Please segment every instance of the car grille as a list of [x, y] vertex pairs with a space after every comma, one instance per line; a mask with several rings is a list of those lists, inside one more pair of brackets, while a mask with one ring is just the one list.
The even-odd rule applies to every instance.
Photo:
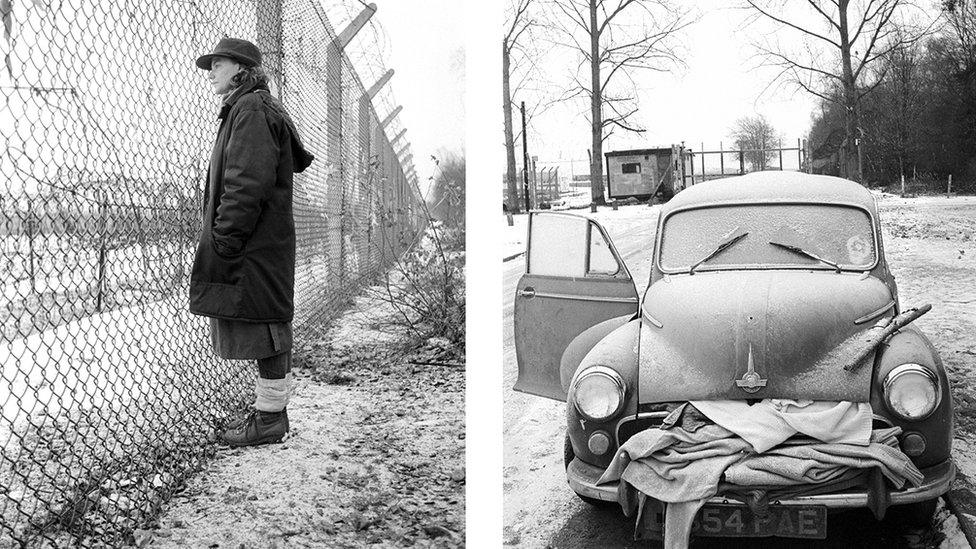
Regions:
[[624, 443], [632, 436], [644, 430], [655, 427], [660, 426], [665, 418], [670, 414], [666, 411], [656, 411], [654, 412], [643, 412], [639, 413], [635, 416], [631, 415], [624, 418], [617, 424], [617, 437], [618, 447]]

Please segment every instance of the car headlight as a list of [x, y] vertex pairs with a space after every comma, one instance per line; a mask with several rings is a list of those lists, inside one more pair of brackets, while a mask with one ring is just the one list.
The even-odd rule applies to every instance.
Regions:
[[912, 420], [920, 420], [932, 413], [938, 405], [941, 397], [938, 379], [931, 370], [918, 364], [908, 363], [897, 366], [886, 375], [883, 384], [885, 399], [890, 410], [903, 419]]
[[623, 406], [625, 394], [624, 383], [617, 372], [607, 367], [595, 366], [585, 370], [574, 381], [572, 393], [576, 408], [585, 417], [591, 420], [600, 421], [610, 418], [617, 414]]

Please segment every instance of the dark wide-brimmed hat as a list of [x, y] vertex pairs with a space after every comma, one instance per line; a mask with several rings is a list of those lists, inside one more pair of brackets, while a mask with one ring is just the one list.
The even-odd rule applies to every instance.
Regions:
[[228, 37], [220, 40], [214, 49], [212, 53], [200, 56], [196, 61], [196, 66], [203, 70], [211, 70], [212, 60], [215, 57], [224, 57], [229, 58], [245, 66], [249, 67], [260, 66], [262, 58], [260, 51], [256, 45], [246, 40]]

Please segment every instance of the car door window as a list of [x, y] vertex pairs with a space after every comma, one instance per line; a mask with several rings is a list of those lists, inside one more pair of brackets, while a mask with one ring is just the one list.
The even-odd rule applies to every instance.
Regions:
[[588, 219], [564, 215], [546, 214], [533, 214], [530, 225], [528, 257], [528, 274], [567, 277], [583, 277], [586, 273]]
[[588, 274], [603, 275], [614, 275], [618, 273], [620, 269], [619, 265], [610, 248], [609, 244], [595, 223], [589, 223], [590, 235], [589, 266], [587, 272]]

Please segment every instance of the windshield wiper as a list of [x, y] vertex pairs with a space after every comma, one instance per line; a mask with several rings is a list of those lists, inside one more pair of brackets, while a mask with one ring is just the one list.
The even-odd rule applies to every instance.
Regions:
[[713, 258], [742, 239], [750, 233], [745, 232], [729, 239], [722, 243], [711, 252], [703, 258], [690, 267], [688, 274], [693, 275], [696, 268], [705, 262]]
[[796, 246], [770, 241], [769, 244], [788, 250], [797, 254], [811, 258], [826, 264], [832, 267], [836, 270], [836, 273], [841, 273], [841, 270], [837, 263], [831, 261], [823, 258], [813, 253]]

